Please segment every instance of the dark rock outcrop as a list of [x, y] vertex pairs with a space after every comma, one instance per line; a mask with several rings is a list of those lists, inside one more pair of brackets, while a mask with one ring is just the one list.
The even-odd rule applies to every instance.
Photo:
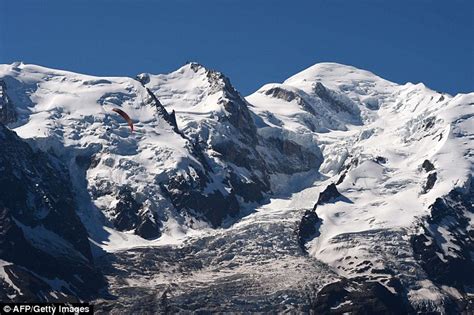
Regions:
[[314, 207], [315, 210], [317, 206], [318, 205], [322, 205], [322, 204], [334, 202], [337, 198], [344, 197], [339, 192], [337, 189], [336, 184], [332, 183], [331, 184], [327, 186], [325, 190], [321, 192], [318, 198], [317, 202]]
[[123, 186], [119, 191], [118, 196], [117, 194], [118, 201], [113, 212], [113, 217], [112, 222], [117, 230], [122, 231], [127, 231], [134, 230], [134, 233], [146, 239], [154, 239], [160, 236], [161, 221], [154, 218], [152, 213], [146, 212], [140, 213], [142, 206], [134, 197], [130, 187]]
[[375, 281], [368, 281], [363, 277], [358, 278], [343, 279], [325, 286], [317, 293], [311, 304], [311, 310], [318, 314], [406, 314], [415, 313], [413, 309], [408, 305], [402, 296], [401, 292], [394, 293], [389, 290], [383, 285]]
[[308, 149], [297, 143], [288, 139], [271, 137], [262, 141], [266, 147], [272, 148], [277, 154], [272, 155], [272, 159], [266, 161], [270, 169], [276, 173], [292, 174], [298, 172], [302, 172], [317, 169], [320, 165], [322, 161], [322, 157], [314, 152], [308, 150]]
[[[474, 284], [474, 262], [471, 255], [474, 250], [474, 232], [469, 217], [473, 215], [474, 190], [472, 185], [465, 191], [453, 190], [447, 196], [437, 199], [430, 207], [431, 213], [421, 227], [422, 232], [413, 236], [411, 240], [414, 256], [432, 281], [439, 286], [444, 285], [454, 287], [464, 295]], [[455, 300], [459, 311], [468, 304], [466, 300]]]
[[427, 180], [423, 188], [422, 193], [426, 193], [430, 191], [434, 186], [436, 182], [437, 178], [437, 173], [435, 172], [433, 172], [428, 175]]
[[[11, 275], [10, 280], [21, 290], [22, 294], [10, 295], [10, 300], [21, 301], [30, 301], [76, 300], [76, 298], [89, 298], [98, 292], [104, 285], [104, 281], [100, 273], [95, 269], [86, 230], [75, 211], [75, 204], [67, 170], [58, 160], [41, 152], [36, 152], [11, 131], [0, 123], [0, 259], [9, 263], [5, 268], [6, 272]], [[13, 289], [10, 284], [0, 281], [2, 285], [0, 289], [0, 297]]]
[[220, 190], [216, 190], [208, 194], [204, 194], [203, 192], [208, 182], [207, 176], [198, 170], [195, 170], [197, 177], [190, 176], [176, 175], [166, 183], [160, 185], [162, 190], [170, 199], [175, 208], [181, 211], [185, 211], [197, 217], [210, 222], [213, 227], [217, 227], [221, 225], [223, 220], [227, 217], [235, 217], [239, 212], [240, 208], [236, 197], [233, 192], [225, 196]]
[[459, 290], [463, 291], [465, 287], [474, 286], [474, 273], [469, 271], [474, 270], [474, 263], [470, 253], [474, 252], [474, 231], [468, 217], [473, 214], [474, 210], [472, 206], [474, 199], [474, 190], [471, 185], [470, 191], [463, 193], [456, 190], [451, 191], [448, 195], [442, 198], [438, 198], [430, 207], [430, 216], [426, 218], [426, 222], [422, 227], [422, 233], [413, 236], [412, 241], [412, 245], [415, 256], [432, 281], [440, 285], [446, 285], [455, 287]]
[[287, 90], [279, 87], [273, 87], [275, 88], [271, 88], [266, 91], [265, 90], [265, 95], [271, 96], [280, 99], [290, 102], [296, 99], [297, 103], [301, 105], [303, 103], [303, 99], [297, 94], [292, 91]]
[[306, 253], [305, 243], [319, 235], [319, 226], [322, 220], [317, 216], [316, 211], [306, 210], [298, 226], [296, 233], [298, 238], [298, 242], [302, 250]]
[[122, 187], [119, 192], [118, 196], [119, 200], [115, 207], [115, 218], [113, 221], [115, 227], [120, 231], [127, 231], [136, 228], [138, 219], [139, 219], [138, 212], [142, 205], [138, 204], [132, 196], [130, 189], [127, 187]]
[[148, 216], [147, 216], [141, 219], [139, 223], [135, 230], [136, 234], [146, 239], [155, 239], [161, 236], [160, 228], [162, 225], [160, 220], [159, 222], [156, 218], [152, 218]]
[[387, 158], [386, 158], [382, 156], [378, 156], [375, 158], [375, 162], [379, 164], [386, 164], [387, 162]]
[[435, 124], [435, 117], [432, 116], [425, 119], [424, 119], [423, 123], [423, 127], [425, 131], [426, 131], [432, 128]]
[[434, 170], [435, 168], [433, 164], [428, 160], [426, 160], [422, 163], [422, 167], [425, 171], [426, 172], [430, 172]]
[[150, 89], [145, 87], [147, 92], [149, 96], [149, 99], [145, 101], [147, 103], [145, 104], [150, 104], [156, 107], [158, 115], [172, 126], [173, 130], [177, 133], [181, 135], [182, 135], [178, 128], [174, 111], [170, 114]]
[[261, 202], [264, 198], [264, 192], [268, 191], [268, 182], [264, 182], [260, 180], [257, 176], [253, 175], [250, 179], [246, 181], [241, 178], [236, 172], [230, 171], [229, 182], [235, 194], [243, 198], [244, 202]]
[[335, 184], [336, 185], [337, 185], [341, 184], [344, 180], [347, 174], [347, 171], [344, 171], [340, 176]]
[[17, 119], [17, 114], [15, 110], [15, 108], [13, 104], [8, 96], [6, 83], [2, 80], [0, 80], [0, 123], [5, 124], [12, 123], [10, 122], [15, 122]]

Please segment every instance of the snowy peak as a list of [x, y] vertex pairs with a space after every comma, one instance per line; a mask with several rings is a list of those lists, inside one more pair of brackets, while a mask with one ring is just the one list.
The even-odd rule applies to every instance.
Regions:
[[384, 79], [368, 71], [349, 66], [336, 63], [318, 63], [292, 76], [283, 82], [285, 84], [297, 87], [309, 93], [312, 91], [316, 82], [320, 82], [331, 89], [342, 91], [356, 90], [359, 94], [381, 92], [385, 89], [396, 86], [397, 85]]
[[264, 120], [266, 124], [273, 126], [283, 126], [292, 130], [302, 132], [324, 132], [330, 130], [346, 130], [352, 126], [370, 123], [379, 118], [378, 109], [383, 108], [393, 112], [409, 111], [413, 113], [425, 111], [432, 103], [437, 109], [446, 104], [452, 97], [447, 94], [442, 94], [431, 90], [421, 83], [417, 84], [407, 83], [402, 86], [381, 78], [373, 73], [350, 66], [333, 63], [318, 63], [290, 77], [281, 84], [267, 84], [245, 99], [252, 105], [252, 110], [258, 113]]
[[340, 92], [348, 97], [358, 104], [369, 109], [375, 110], [385, 105], [389, 105], [395, 102], [397, 97], [401, 99], [410, 96], [418, 95], [427, 96], [440, 99], [451, 98], [448, 94], [442, 93], [438, 93], [428, 88], [422, 83], [415, 84], [411, 83], [400, 85], [384, 79], [368, 71], [345, 65], [334, 63], [318, 63], [292, 76], [283, 82], [283, 84], [292, 86], [300, 89], [309, 94], [314, 93], [318, 83], [333, 91]]
[[210, 70], [199, 64], [193, 62], [185, 65], [176, 71], [166, 74], [155, 75], [147, 74], [141, 74], [137, 76], [141, 83], [155, 95], [169, 112], [175, 111], [176, 120], [180, 129], [194, 139], [202, 138], [207, 136], [201, 134], [201, 126], [211, 122], [226, 122], [231, 124], [242, 136], [255, 142], [255, 127], [245, 99], [235, 89], [228, 78], [218, 71]]
[[165, 106], [170, 107], [178, 113], [194, 113], [204, 115], [214, 112], [222, 111], [224, 109], [219, 105], [221, 98], [227, 98], [232, 99], [240, 97], [239, 93], [232, 86], [228, 78], [221, 73], [213, 70], [210, 70], [195, 62], [191, 62], [177, 70], [168, 74], [153, 75], [145, 73], [137, 76], [138, 80], [153, 92]]
[[[153, 93], [168, 110], [174, 112], [179, 129], [197, 143], [205, 143], [211, 147], [218, 143], [235, 139], [252, 144], [256, 144], [256, 128], [246, 101], [232, 85], [229, 79], [221, 73], [216, 71], [207, 69], [203, 66], [195, 62], [189, 63], [172, 73], [159, 75], [142, 74], [138, 76], [139, 80]], [[209, 127], [219, 130], [220, 135], [211, 138]]]
[[[330, 90], [343, 94], [360, 106], [363, 111], [367, 110], [376, 110], [386, 103], [391, 101], [393, 94], [399, 90], [400, 86], [394, 83], [384, 79], [368, 71], [345, 65], [334, 63], [318, 63], [292, 76], [283, 82], [284, 84], [296, 87], [311, 95], [314, 94], [318, 84], [321, 84]], [[366, 116], [371, 116], [369, 112]]]

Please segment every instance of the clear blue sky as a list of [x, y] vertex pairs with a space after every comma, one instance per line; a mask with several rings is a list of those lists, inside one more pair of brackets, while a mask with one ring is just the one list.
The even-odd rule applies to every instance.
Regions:
[[10, 63], [18, 60], [50, 67], [97, 75], [133, 76], [141, 72], [162, 73], [173, 71], [189, 60], [196, 61], [225, 73], [245, 96], [265, 83], [280, 82], [295, 73], [317, 62], [330, 61], [347, 64], [366, 69], [395, 82], [422, 82], [436, 90], [451, 93], [474, 91], [474, 0], [423, 1], [411, 0], [329, 0], [325, 1], [233, 0], [74, 0], [46, 1], [0, 0], [0, 63]]

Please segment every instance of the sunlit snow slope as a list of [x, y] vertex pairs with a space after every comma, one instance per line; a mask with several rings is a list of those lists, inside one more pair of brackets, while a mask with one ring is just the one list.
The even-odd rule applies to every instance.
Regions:
[[[317, 132], [317, 141], [322, 151], [324, 160], [319, 170], [328, 177], [325, 183], [336, 183], [340, 196], [316, 206], [316, 214], [322, 220], [318, 236], [305, 245], [310, 255], [333, 266], [342, 276], [370, 275], [382, 270], [397, 270], [403, 277], [415, 279], [410, 235], [422, 227], [423, 217], [429, 216], [435, 200], [454, 191], [460, 191], [472, 197], [472, 187], [474, 123], [474, 94], [452, 96], [435, 92], [420, 84], [397, 85], [382, 79], [369, 72], [338, 64], [324, 63], [309, 68], [279, 84], [266, 85], [247, 98], [255, 112], [260, 114], [268, 124], [303, 134]], [[446, 257], [460, 258], [469, 262], [467, 272], [472, 272], [472, 257], [466, 256], [454, 234], [439, 225], [429, 226], [433, 242], [442, 244], [436, 253], [441, 261], [447, 262]], [[414, 305], [443, 304], [438, 288], [428, 280], [415, 281], [405, 280], [413, 284], [408, 297]], [[291, 198], [299, 203], [315, 196], [326, 187], [320, 188], [316, 185]], [[468, 202], [463, 217], [470, 220], [465, 233], [473, 230], [472, 202]], [[457, 299], [460, 295], [447, 288], [446, 291]], [[455, 220], [447, 225], [456, 226]]]
[[[1, 67], [1, 75], [8, 88], [8, 95], [17, 110], [18, 119], [10, 125], [21, 137], [32, 140], [33, 145], [61, 157], [69, 167], [77, 196], [80, 214], [96, 240], [107, 242], [114, 239], [114, 232], [107, 227], [120, 231], [131, 231], [147, 239], [160, 237], [162, 222], [166, 221], [165, 232], [169, 229], [178, 234], [181, 227], [185, 228], [188, 213], [193, 211], [186, 203], [204, 203], [212, 201], [228, 208], [212, 214], [194, 204], [194, 221], [198, 222], [202, 216], [206, 221], [218, 225], [223, 218], [238, 211], [237, 201], [226, 185], [223, 178], [209, 170], [203, 157], [189, 141], [174, 128], [172, 120], [156, 98], [137, 81], [129, 78], [98, 78], [29, 65], [15, 64]], [[114, 112], [112, 108], [119, 108], [126, 112], [134, 122], [135, 132], [131, 132], [124, 119]], [[126, 237], [134, 243], [134, 236], [121, 235], [118, 246]], [[189, 212], [176, 213], [183, 208], [187, 208]], [[105, 225], [108, 232], [101, 231]]]

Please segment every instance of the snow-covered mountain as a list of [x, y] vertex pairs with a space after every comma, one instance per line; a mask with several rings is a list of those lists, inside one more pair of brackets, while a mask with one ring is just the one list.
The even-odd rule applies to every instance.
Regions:
[[[3, 152], [0, 203], [4, 211], [0, 224], [12, 227], [0, 237], [3, 296], [13, 300], [52, 300], [77, 298], [93, 300], [102, 310], [155, 311], [315, 311], [319, 313], [370, 312], [388, 313], [443, 312], [452, 313], [473, 310], [474, 263], [473, 184], [474, 93], [453, 96], [436, 92], [420, 84], [397, 85], [366, 71], [334, 63], [319, 63], [279, 83], [268, 84], [244, 99], [223, 74], [192, 62], [169, 74], [139, 74], [135, 79], [114, 77], [101, 78], [18, 63], [0, 66], [0, 117], [3, 147], [17, 146], [23, 149]], [[56, 273], [46, 268], [33, 268], [22, 258], [8, 254], [12, 237], [18, 248], [31, 248], [65, 267]], [[108, 283], [103, 286], [99, 276], [87, 277], [81, 272], [73, 278], [63, 253], [82, 252], [84, 274], [103, 274]], [[113, 109], [123, 109], [132, 119], [136, 129], [132, 133], [123, 119]], [[78, 229], [89, 235], [90, 246], [85, 248], [83, 236], [73, 240], [70, 235]], [[25, 194], [13, 194], [10, 178], [19, 178], [15, 185], [24, 186]], [[53, 165], [59, 171], [52, 177], [44, 164]], [[55, 218], [52, 213], [63, 214], [63, 220]], [[58, 180], [65, 191], [57, 191]], [[30, 184], [42, 183], [41, 190]], [[24, 165], [33, 165], [30, 172]], [[41, 289], [34, 284], [41, 280]]]

